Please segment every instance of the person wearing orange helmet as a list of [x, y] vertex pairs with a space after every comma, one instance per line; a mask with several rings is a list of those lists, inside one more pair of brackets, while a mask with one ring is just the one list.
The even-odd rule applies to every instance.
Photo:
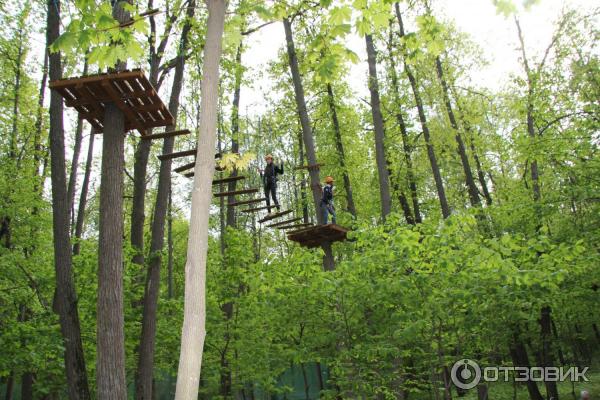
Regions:
[[278, 201], [276, 192], [277, 188], [277, 175], [280, 175], [284, 173], [283, 162], [278, 166], [274, 164], [272, 155], [269, 154], [265, 157], [266, 165], [264, 170], [259, 170], [261, 177], [263, 181], [264, 191], [268, 208], [268, 212], [271, 213], [271, 197], [275, 206], [278, 211], [280, 210], [280, 206]]
[[330, 213], [332, 218], [331, 219], [333, 224], [336, 224], [336, 215], [334, 206], [333, 201], [333, 191], [334, 179], [330, 176], [325, 177], [325, 186], [323, 187], [321, 203], [320, 204], [322, 212], [324, 224], [328, 224], [328, 220]]

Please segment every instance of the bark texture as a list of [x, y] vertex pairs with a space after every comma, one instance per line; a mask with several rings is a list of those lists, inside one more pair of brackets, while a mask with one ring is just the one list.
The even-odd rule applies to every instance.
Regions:
[[87, 203], [87, 198], [89, 187], [92, 166], [94, 142], [95, 136], [93, 128], [90, 131], [90, 136], [87, 156], [84, 174], [77, 213], [74, 235], [75, 242], [73, 246], [73, 255], [78, 255], [80, 252], [80, 240], [83, 233], [85, 214]]
[[379, 187], [382, 219], [385, 220], [387, 215], [391, 212], [391, 199], [389, 185], [389, 178], [388, 165], [385, 152], [385, 131], [381, 109], [379, 90], [379, 85], [377, 75], [377, 54], [374, 45], [372, 36], [368, 33], [365, 37], [368, 60], [369, 80], [369, 87], [371, 102], [371, 107], [375, 137], [375, 149], [379, 183]]
[[[160, 292], [160, 269], [162, 262], [162, 252], [164, 245], [166, 215], [169, 207], [171, 184], [171, 168], [172, 160], [168, 159], [162, 161], [160, 166], [158, 186], [152, 222], [150, 252], [143, 305], [142, 330], [140, 343], [136, 384], [136, 399], [153, 400], [153, 377], [156, 334], [156, 325], [158, 301]], [[179, 52], [179, 58], [175, 70], [169, 105], [169, 109], [176, 122], [179, 106], [179, 100], [182, 89], [184, 75], [185, 61], [184, 55], [188, 45], [188, 37], [195, 10], [195, 1], [191, 0], [187, 12], [187, 19], [182, 31]], [[172, 153], [175, 137], [166, 137], [163, 143], [163, 154]], [[175, 125], [166, 127], [166, 131], [175, 131]]]
[[[64, 150], [63, 107], [62, 97], [53, 90], [50, 95], [50, 125], [49, 133], [50, 137], [53, 229], [54, 259], [56, 275], [56, 287], [61, 289], [56, 291], [55, 308], [59, 315], [59, 319], [65, 351], [64, 359], [67, 378], [67, 388], [69, 399], [90, 399], [89, 389], [82, 343], [77, 301], [73, 278], [69, 223], [69, 214]], [[60, 0], [49, 0], [47, 4], [47, 45], [52, 43], [59, 37], [60, 17]], [[54, 53], [49, 56], [49, 80], [62, 79], [61, 53]]]
[[[291, 72], [293, 83], [296, 103], [302, 129], [302, 137], [306, 151], [307, 163], [312, 166], [317, 164], [314, 139], [305, 100], [304, 91], [301, 79], [297, 57], [294, 44], [290, 19], [284, 18], [283, 23], [285, 32], [289, 65]], [[324, 220], [320, 209], [321, 189], [319, 173], [319, 169], [315, 167], [310, 167], [309, 172], [311, 189], [318, 223], [322, 224]], [[336, 267], [330, 242], [323, 242], [322, 247], [324, 252], [323, 265], [324, 270], [332, 270]]]
[[[113, 102], [105, 105], [102, 155], [99, 223], [97, 326], [97, 363], [96, 367], [98, 399], [127, 399], [127, 388], [125, 366], [123, 292], [123, 237], [124, 233], [123, 220], [123, 178], [124, 164], [125, 118], [123, 113]], [[122, 8], [122, 3], [115, 3], [112, 16], [121, 23], [129, 21], [129, 13]], [[125, 64], [121, 61], [117, 66], [116, 71], [125, 70]]]
[[340, 126], [337, 114], [337, 108], [335, 103], [335, 99], [331, 83], [326, 84], [328, 103], [331, 114], [332, 122], [334, 130], [336, 148], [339, 158], [339, 162], [342, 172], [342, 177], [346, 194], [347, 204], [347, 210], [356, 218], [357, 213], [353, 197], [352, 188], [346, 164], [345, 150], [343, 145]]
[[[445, 192], [443, 181], [431, 137], [425, 112], [419, 91], [417, 80], [411, 69], [405, 59], [404, 66], [405, 72], [409, 80], [414, 97], [423, 134], [426, 144], [427, 152], [430, 163], [443, 218], [447, 218], [451, 215]], [[395, 11], [399, 27], [400, 37], [404, 37], [405, 33], [399, 6], [399, 3], [395, 3]]]
[[190, 225], [185, 273], [184, 318], [175, 399], [180, 400], [195, 400], [198, 396], [203, 348], [206, 331], [206, 264], [208, 245], [209, 210], [212, 196], [212, 182], [215, 164], [214, 151], [216, 139], [217, 107], [218, 102], [219, 66], [222, 50], [222, 41], [227, 3], [223, 0], [207, 0], [208, 16], [202, 75], [197, 154], [194, 172]]

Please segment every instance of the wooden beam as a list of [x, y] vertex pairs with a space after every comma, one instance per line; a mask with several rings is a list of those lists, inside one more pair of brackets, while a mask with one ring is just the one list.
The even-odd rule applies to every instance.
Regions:
[[125, 115], [129, 120], [128, 122], [134, 126], [139, 132], [142, 136], [145, 135], [145, 128], [142, 124], [146, 121], [139, 121], [138, 116], [128, 107], [125, 104], [120, 98], [120, 95], [112, 85], [110, 81], [104, 80], [100, 84], [111, 98], [114, 103]]
[[314, 226], [313, 225], [312, 223], [304, 223], [302, 224], [292, 224], [278, 227], [277, 229], [283, 230], [290, 229], [302, 228], [310, 226]]
[[276, 227], [285, 225], [302, 220], [303, 218], [301, 217], [297, 217], [299, 218], [295, 218], [279, 222], [267, 225], [267, 227]]
[[191, 149], [193, 150], [189, 150], [171, 153], [159, 155], [158, 158], [159, 160], [164, 161], [162, 160], [172, 159], [176, 158], [189, 156], [194, 155], [197, 153], [197, 149]]
[[245, 189], [234, 191], [222, 192], [214, 193], [214, 196], [217, 197], [233, 196], [238, 195], [254, 193], [258, 192], [259, 188], [254, 188], [250, 189]]
[[[111, 102], [112, 98], [107, 96], [103, 96], [97, 95], [91, 103], [90, 100], [74, 99], [76, 100], [70, 99], [65, 97], [65, 104], [69, 107], [85, 106], [89, 106], [90, 104]], [[155, 89], [147, 89], [145, 90], [136, 90], [132, 92], [120, 94], [119, 98], [124, 101], [142, 97], [153, 97], [157, 96]]]
[[[293, 212], [293, 210], [285, 210], [287, 211], [283, 211], [272, 214], [267, 215], [267, 216], [257, 222], [261, 223], [277, 218], [281, 216], [286, 215]], [[275, 208], [275, 206], [272, 206], [272, 208]]]
[[[195, 161], [190, 163], [189, 163], [175, 169], [173, 170], [176, 172], [181, 172], [195, 167]], [[223, 171], [224, 169], [225, 168], [220, 168], [217, 164], [215, 167], [216, 172], [217, 171]], [[215, 153], [215, 159], [219, 159], [221, 157], [221, 153]], [[186, 177], [190, 177], [194, 176], [192, 171], [191, 175], [187, 174], [185, 174]], [[181, 152], [177, 153], [169, 153], [171, 154], [175, 154], [184, 153], [186, 152]], [[159, 159], [161, 159], [162, 156], [159, 156]], [[188, 154], [186, 155], [190, 155], [192, 154]]]
[[110, 74], [99, 74], [90, 76], [86, 76], [63, 79], [52, 81], [49, 84], [49, 88], [53, 89], [72, 86], [78, 83], [82, 83], [85, 84], [93, 82], [97, 82], [112, 78], [115, 79], [125, 79], [138, 78], [145, 79], [144, 74], [140, 69], [133, 69], [133, 70]]
[[239, 201], [228, 203], [227, 202], [227, 206], [236, 206], [243, 205], [252, 204], [264, 201], [266, 201], [266, 198], [256, 198], [258, 199], [253, 199], [249, 200]]
[[146, 104], [142, 104], [144, 105], [132, 103], [134, 104], [129, 104], [131, 108], [138, 112], [151, 111], [163, 111], [165, 107], [164, 104], [158, 103]]
[[232, 177], [228, 177], [220, 179], [213, 180], [212, 183], [213, 185], [217, 185], [223, 183], [227, 183], [241, 180], [245, 179], [245, 176], [230, 176]]
[[142, 136], [141, 139], [144, 140], [162, 139], [163, 138], [172, 137], [189, 134], [191, 133], [191, 131], [187, 129], [182, 129], [184, 130], [178, 130], [160, 133], [150, 135]]
[[195, 160], [194, 162], [188, 163], [174, 169], [173, 171], [179, 173], [180, 173], [189, 169], [191, 169], [195, 167]]
[[264, 207], [248, 208], [250, 209], [241, 210], [241, 212], [245, 212], [248, 213], [253, 212], [257, 212], [263, 210], [265, 210], [269, 208], [271, 208], [274, 206], [262, 206]]

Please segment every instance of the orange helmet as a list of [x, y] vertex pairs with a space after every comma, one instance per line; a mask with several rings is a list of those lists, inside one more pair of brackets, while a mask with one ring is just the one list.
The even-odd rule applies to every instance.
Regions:
[[334, 182], [334, 181], [333, 177], [329, 176], [328, 175], [325, 179], [325, 182], [329, 184]]
[[269, 154], [265, 156], [265, 160], [269, 160], [269, 159], [273, 160], [273, 156], [270, 154]]

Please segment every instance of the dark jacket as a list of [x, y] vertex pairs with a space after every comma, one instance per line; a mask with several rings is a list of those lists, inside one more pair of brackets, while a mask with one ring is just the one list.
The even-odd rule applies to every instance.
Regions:
[[284, 173], [284, 168], [282, 163], [278, 167], [273, 163], [267, 164], [264, 170], [261, 174], [261, 176], [264, 185], [273, 184], [277, 183], [277, 175], [280, 175]]
[[329, 184], [326, 184], [323, 189], [321, 203], [324, 204], [332, 204], [333, 202], [333, 186]]

